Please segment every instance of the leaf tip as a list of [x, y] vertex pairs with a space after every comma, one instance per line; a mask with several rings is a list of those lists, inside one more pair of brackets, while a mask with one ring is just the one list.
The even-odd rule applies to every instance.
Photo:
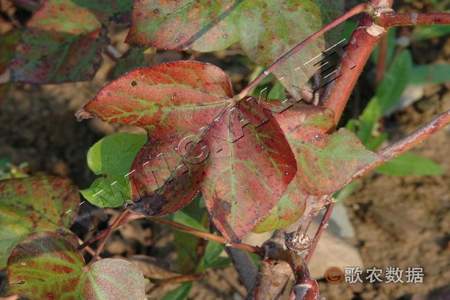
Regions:
[[83, 109], [79, 109], [75, 114], [75, 116], [78, 122], [80, 122], [84, 120], [93, 118], [94, 116], [90, 113], [82, 108]]

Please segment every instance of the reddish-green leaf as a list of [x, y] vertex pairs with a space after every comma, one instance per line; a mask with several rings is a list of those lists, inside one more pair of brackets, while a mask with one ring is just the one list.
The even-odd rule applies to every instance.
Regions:
[[0, 269], [4, 267], [9, 254], [12, 248], [21, 240], [31, 233], [36, 232], [49, 230], [53, 231], [61, 229], [68, 228], [72, 223], [77, 212], [79, 204], [79, 196], [78, 192], [71, 184], [68, 180], [52, 177], [39, 176], [19, 179], [11, 179], [0, 181], [0, 229]]
[[175, 212], [190, 203], [199, 191], [201, 182], [204, 176], [203, 168], [207, 162], [207, 157], [193, 164], [179, 155], [175, 149], [178, 139], [172, 142], [167, 140], [161, 143], [155, 140], [151, 140], [148, 144], [144, 146], [138, 154], [133, 164], [130, 179], [132, 190], [132, 198], [135, 203], [132, 209], [147, 215], [163, 215]]
[[135, 70], [116, 80], [101, 90], [97, 97], [85, 106], [85, 110], [111, 123], [128, 124], [143, 127], [149, 131], [150, 137], [148, 145], [141, 150], [134, 162], [130, 174], [134, 201], [140, 200], [134, 208], [151, 215], [157, 215], [171, 213], [188, 203], [198, 191], [198, 185], [202, 177], [202, 164], [184, 163], [182, 155], [186, 154], [188, 145], [194, 141], [201, 129], [206, 127], [230, 102], [229, 98], [233, 96], [230, 80], [222, 70], [210, 64], [193, 61], [179, 61]]
[[289, 184], [286, 190], [276, 205], [264, 219], [252, 230], [258, 233], [263, 232], [267, 232], [288, 227], [290, 225], [298, 220], [304, 213], [306, 206], [306, 201], [308, 196], [309, 195], [302, 191], [297, 175]]
[[87, 9], [77, 6], [72, 0], [47, 0], [27, 24], [27, 30], [23, 33], [21, 45], [17, 49], [16, 57], [12, 66], [12, 80], [17, 81], [36, 83], [57, 83], [73, 81], [89, 80], [93, 77], [101, 61], [100, 51], [107, 40], [101, 30], [101, 25], [92, 13]]
[[145, 283], [142, 273], [130, 262], [120, 259], [103, 259], [89, 266], [85, 266], [84, 259], [77, 251], [76, 237], [72, 235], [64, 236], [49, 232], [44, 232], [31, 236], [15, 247], [8, 261], [8, 277], [10, 288], [10, 293], [33, 299], [85, 299], [89, 300], [112, 299], [126, 299], [141, 300], [145, 298]]
[[376, 154], [366, 149], [355, 135], [346, 129], [342, 129], [332, 134], [327, 134], [327, 131], [331, 129], [333, 125], [333, 113], [326, 109], [303, 106], [296, 106], [275, 116], [284, 132], [295, 154], [297, 161], [297, 175], [301, 188], [309, 194], [316, 195], [324, 195], [331, 194], [337, 191], [350, 181], [354, 173], [364, 166], [373, 162], [379, 158]]
[[229, 78], [221, 69], [211, 64], [194, 61], [176, 61], [151, 67], [138, 69], [123, 76], [104, 87], [95, 98], [85, 105], [84, 110], [108, 122], [138, 126], [146, 128], [151, 134], [152, 138], [160, 138], [176, 134], [184, 134], [188, 132], [195, 132], [202, 127], [207, 125], [228, 103], [233, 94]]
[[[280, 55], [339, 15], [342, 8], [342, 1], [318, 0], [264, 0], [242, 1], [229, 0], [219, 1], [191, 1], [187, 0], [176, 1], [139, 0], [134, 3], [132, 26], [128, 37], [128, 41], [142, 45], [147, 45], [165, 49], [181, 49], [190, 48], [197, 51], [213, 51], [223, 49], [238, 41], [248, 56], [257, 63], [266, 66], [273, 62]], [[323, 38], [304, 48], [301, 53], [296, 55], [274, 72], [290, 92], [299, 97], [299, 91], [317, 68], [314, 64], [319, 61], [321, 52], [326, 46]], [[306, 63], [314, 58], [318, 60], [311, 63]]]
[[224, 236], [230, 240], [238, 240], [253, 229], [257, 223], [267, 216], [285, 191], [296, 172], [296, 163], [292, 152], [278, 124], [268, 111], [263, 109], [254, 99], [248, 98], [227, 111], [222, 120], [213, 124], [205, 139], [210, 151], [209, 162], [206, 168], [205, 180], [202, 185], [202, 191], [210, 214], [214, 223]]

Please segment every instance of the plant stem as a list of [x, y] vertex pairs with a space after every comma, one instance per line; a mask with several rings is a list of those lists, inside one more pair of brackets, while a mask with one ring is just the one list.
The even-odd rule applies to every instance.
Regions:
[[376, 83], [379, 84], [383, 79], [385, 71], [386, 62], [388, 46], [388, 38], [387, 34], [384, 34], [380, 41], [379, 45], [379, 49], [376, 67]]
[[263, 250], [259, 247], [243, 243], [231, 243], [222, 236], [215, 235], [211, 233], [199, 230], [176, 222], [169, 220], [161, 218], [149, 218], [153, 221], [162, 224], [168, 225], [180, 231], [185, 232], [203, 239], [223, 244], [227, 246], [242, 250], [253, 253], [263, 256]]
[[429, 25], [436, 24], [446, 25], [450, 24], [450, 13], [409, 13], [405, 14], [383, 14], [374, 20], [379, 25], [386, 28], [390, 27], [401, 26]]
[[332, 214], [334, 206], [334, 202], [332, 200], [326, 207], [326, 211], [322, 219], [318, 229], [312, 241], [311, 245], [307, 254], [305, 258], [305, 262], [308, 263], [310, 260], [315, 250], [322, 233], [327, 226], [329, 220]]
[[[323, 103], [324, 106], [334, 111], [335, 115], [335, 124], [338, 123], [345, 108], [352, 92], [373, 50], [381, 37], [382, 36], [373, 36], [367, 32], [367, 27], [361, 25], [353, 34], [343, 56], [339, 67], [338, 68], [338, 76], [331, 84], [326, 95], [324, 96]], [[360, 25], [368, 24], [370, 26], [372, 22], [367, 15], [362, 21]]]
[[114, 230], [130, 220], [133, 214], [131, 211], [127, 210], [123, 210], [114, 220], [111, 225], [107, 228], [105, 233], [103, 237], [102, 237], [98, 246], [95, 252], [95, 257], [94, 255], [93, 261], [98, 260], [99, 256], [103, 250], [106, 243], [106, 242]]
[[288, 58], [297, 53], [301, 50], [309, 43], [313, 42], [322, 35], [354, 16], [363, 12], [367, 9], [368, 5], [364, 3], [356, 6], [341, 16], [325, 26], [320, 30], [314, 33], [309, 36], [304, 40], [282, 55], [271, 64], [266, 70], [261, 73], [242, 90], [237, 96], [239, 100], [244, 98], [246, 96], [266, 77], [272, 72], [281, 64], [285, 62]]
[[439, 130], [450, 124], [450, 109], [434, 118], [432, 121], [401, 140], [380, 150], [378, 154], [379, 155], [379, 159], [373, 163], [364, 167], [364, 168], [355, 173], [351, 180], [353, 180], [366, 174], [382, 164], [397, 157], [411, 149], [412, 147], [416, 146], [424, 141]]

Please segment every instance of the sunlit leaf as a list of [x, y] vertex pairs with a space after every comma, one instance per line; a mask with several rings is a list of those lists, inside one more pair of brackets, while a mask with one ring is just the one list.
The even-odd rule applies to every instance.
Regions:
[[440, 84], [450, 82], [450, 64], [438, 63], [436, 64], [422, 65], [418, 65], [413, 67], [410, 80], [410, 84]]
[[116, 133], [107, 136], [95, 143], [89, 150], [87, 154], [87, 163], [90, 169], [97, 175], [108, 175], [116, 177], [122, 177], [127, 174], [136, 155], [147, 140], [146, 136], [142, 134], [120, 133]]
[[11, 293], [26, 297], [30, 299], [84, 299], [88, 300], [113, 299], [126, 299], [141, 300], [145, 298], [145, 283], [143, 275], [132, 263], [122, 259], [104, 259], [97, 261], [91, 265], [85, 267], [84, 258], [77, 252], [76, 236], [63, 236], [49, 232], [32, 235], [15, 247], [8, 261], [8, 279]]
[[17, 50], [15, 59], [12, 65], [12, 80], [17, 81], [35, 83], [56, 83], [87, 80], [91, 79], [94, 75], [101, 62], [101, 57], [100, 53], [107, 40], [101, 30], [101, 25], [92, 13], [87, 9], [77, 6], [72, 0], [50, 0], [44, 2], [41, 8], [36, 12], [28, 23], [27, 28], [22, 36], [22, 41]]
[[203, 176], [202, 163], [190, 163], [185, 161], [184, 156], [189, 144], [182, 146], [180, 143], [197, 134], [213, 120], [228, 105], [233, 94], [229, 78], [223, 71], [214, 65], [193, 61], [178, 61], [135, 70], [114, 81], [101, 90], [99, 94], [85, 106], [85, 110], [109, 122], [139, 126], [148, 130], [150, 137], [149, 141], [138, 154], [130, 171], [133, 201], [139, 202], [133, 209], [151, 215], [161, 215], [171, 213], [188, 204], [199, 191], [199, 184]]
[[387, 162], [381, 166], [377, 168], [377, 172], [387, 175], [398, 176], [434, 176], [443, 174], [443, 168], [435, 162], [433, 160], [408, 152], [392, 160]]
[[79, 195], [77, 191], [68, 180], [54, 177], [38, 176], [18, 179], [11, 179], [0, 181], [0, 269], [4, 267], [9, 254], [12, 248], [21, 240], [30, 234], [37, 232], [50, 230], [54, 231], [70, 227], [77, 213], [79, 204]]
[[[245, 1], [239, 0], [213, 1], [172, 1], [140, 0], [135, 2], [133, 12], [132, 26], [128, 38], [129, 42], [165, 49], [181, 49], [190, 48], [194, 50], [204, 52], [221, 50], [239, 41], [246, 54], [256, 63], [266, 66], [271, 63], [278, 57], [338, 15], [342, 7], [342, 1], [316, 0], [297, 0], [293, 1], [265, 0]], [[286, 63], [275, 71], [276, 75], [290, 92], [299, 97], [300, 90], [317, 68], [313, 63], [307, 64], [308, 61], [316, 57], [327, 45], [322, 37], [317, 41], [305, 47], [300, 54], [294, 56]]]
[[99, 207], [118, 207], [124, 205], [126, 201], [131, 201], [131, 193], [129, 179], [127, 175], [128, 174], [134, 158], [146, 141], [146, 136], [141, 134], [120, 133], [116, 133], [103, 138], [90, 148], [87, 155], [87, 161], [89, 168], [97, 175], [101, 175], [88, 188], [81, 190], [82, 195], [91, 203]]
[[[230, 240], [237, 240], [252, 230], [254, 226], [266, 216], [277, 203], [279, 199], [296, 173], [296, 165], [294, 156], [280, 128], [268, 111], [263, 109], [254, 99], [248, 98], [226, 113], [221, 121], [214, 124], [206, 136], [205, 140], [210, 150], [209, 163], [206, 168], [205, 179], [202, 184], [202, 190], [208, 210], [214, 223], [223, 235]], [[244, 125], [243, 120], [250, 124]]]

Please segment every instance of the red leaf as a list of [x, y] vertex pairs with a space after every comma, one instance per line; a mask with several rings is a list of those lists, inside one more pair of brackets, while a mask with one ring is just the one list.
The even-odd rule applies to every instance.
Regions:
[[174, 139], [172, 144], [170, 140], [165, 140], [165, 142], [160, 142], [153, 140], [148, 143], [141, 149], [133, 163], [132, 168], [133, 172], [130, 177], [131, 181], [133, 202], [135, 202], [132, 208], [135, 211], [143, 213], [147, 215], [156, 216], [163, 215], [175, 212], [190, 203], [199, 191], [204, 174], [203, 170], [206, 160], [202, 160], [197, 164], [192, 164], [174, 150], [174, 144], [178, 143], [178, 139]]
[[233, 94], [230, 80], [226, 74], [219, 68], [211, 64], [194, 61], [177, 61], [146, 68], [137, 69], [123, 76], [109, 84], [98, 93], [97, 97], [85, 105], [84, 109], [89, 112], [108, 122], [132, 125], [143, 127], [152, 133], [152, 137], [157, 138], [176, 133], [183, 135], [189, 132], [193, 132], [208, 124], [228, 103]]
[[296, 164], [294, 156], [280, 127], [268, 111], [263, 109], [254, 99], [248, 98], [227, 111], [221, 120], [215, 123], [207, 134], [205, 140], [209, 148], [210, 154], [209, 163], [206, 167], [205, 179], [202, 185], [202, 191], [210, 214], [216, 226], [227, 239], [235, 241], [251, 231], [258, 222], [268, 215], [271, 210], [277, 203], [296, 173]]
[[162, 215], [174, 212], [190, 202], [199, 190], [199, 184], [203, 177], [203, 163], [189, 163], [184, 156], [187, 152], [190, 144], [196, 144], [195, 137], [230, 104], [230, 99], [233, 95], [231, 84], [227, 75], [219, 68], [211, 64], [194, 61], [178, 61], [147, 68], [138, 69], [114, 81], [102, 89], [96, 97], [85, 106], [85, 110], [111, 123], [128, 124], [143, 127], [150, 132], [150, 141], [139, 153], [134, 161], [130, 175], [134, 204], [133, 209], [150, 215]]

